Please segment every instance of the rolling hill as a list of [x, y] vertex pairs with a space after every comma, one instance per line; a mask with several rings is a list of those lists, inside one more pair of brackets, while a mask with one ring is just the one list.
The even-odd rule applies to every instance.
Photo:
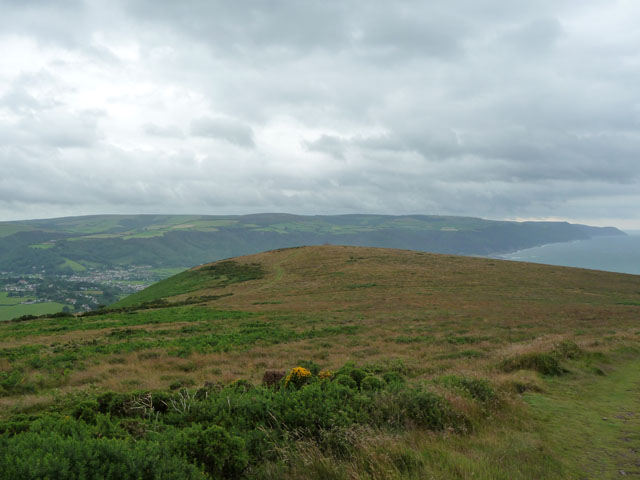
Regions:
[[[443, 478], [518, 479], [543, 478], [614, 478], [637, 471], [640, 417], [640, 276], [403, 250], [341, 246], [315, 246], [282, 249], [209, 263], [178, 274], [118, 302], [103, 312], [0, 323], [0, 442], [6, 471], [21, 473], [20, 468], [39, 457], [66, 459], [71, 450], [88, 462], [103, 454], [167, 478]], [[264, 374], [281, 371], [288, 375], [273, 386], [260, 386]]]
[[154, 268], [183, 268], [214, 260], [292, 246], [331, 244], [409, 249], [442, 253], [481, 255], [506, 252], [550, 243], [584, 239], [600, 235], [624, 235], [621, 231], [611, 227], [601, 228], [558, 222], [522, 222], [490, 221], [477, 218], [415, 215], [401, 216], [369, 215], [301, 216], [282, 214], [256, 214], [240, 216], [132, 215], [107, 215], [0, 223], [0, 270], [18, 274], [41, 272], [74, 274], [85, 270], [148, 265]]

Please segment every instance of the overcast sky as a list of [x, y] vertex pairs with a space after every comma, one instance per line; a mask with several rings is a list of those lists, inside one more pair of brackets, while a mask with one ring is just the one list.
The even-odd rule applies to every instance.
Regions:
[[451, 214], [511, 219], [556, 219], [640, 229], [640, 3], [636, 0], [480, 0], [412, 1], [340, 0], [210, 1], [106, 0], [102, 1], [0, 0], [0, 220], [106, 213], [172, 213], [237, 214], [273, 211], [306, 214], [367, 213]]

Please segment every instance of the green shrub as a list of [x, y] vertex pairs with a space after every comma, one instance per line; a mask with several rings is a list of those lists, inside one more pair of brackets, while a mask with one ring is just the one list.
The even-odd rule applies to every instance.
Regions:
[[453, 375], [442, 377], [437, 381], [448, 387], [453, 388], [466, 394], [471, 397], [484, 403], [491, 402], [496, 400], [496, 394], [488, 381], [483, 379], [477, 379]]
[[229, 388], [232, 388], [234, 391], [244, 393], [249, 391], [255, 388], [253, 384], [246, 380], [241, 379], [236, 381], [231, 384], [230, 384]]
[[19, 433], [29, 431], [31, 424], [39, 417], [30, 415], [23, 414], [19, 414], [13, 416], [9, 421], [0, 422], [0, 435], [6, 434], [11, 436]]
[[400, 390], [396, 392], [382, 392], [374, 397], [371, 413], [373, 422], [378, 425], [401, 429], [405, 428], [420, 427], [432, 430], [441, 430], [447, 427], [464, 428], [466, 421], [461, 415], [454, 414], [447, 400], [433, 392], [426, 390], [422, 387], [414, 387]]
[[320, 367], [321, 366], [316, 363], [310, 360], [303, 360], [297, 362], [297, 365], [302, 367], [305, 368], [310, 371], [313, 376], [317, 376], [321, 369]]
[[347, 375], [351, 377], [359, 389], [361, 381], [368, 375], [368, 372], [362, 369], [356, 367], [353, 362], [349, 362], [344, 365], [340, 369], [336, 371], [336, 376]]
[[3, 478], [27, 480], [46, 479], [69, 480], [120, 479], [124, 480], [187, 479], [205, 479], [204, 475], [194, 466], [178, 456], [169, 448], [158, 443], [140, 442], [93, 438], [85, 432], [77, 432], [67, 435], [54, 431], [32, 431], [9, 437], [0, 437], [0, 470]]
[[386, 382], [382, 379], [373, 375], [369, 375], [364, 378], [361, 382], [360, 386], [363, 391], [372, 391], [370, 392], [378, 391], [382, 389], [386, 386]]
[[16, 390], [19, 384], [23, 381], [23, 377], [22, 372], [16, 369], [12, 369], [14, 370], [0, 372], [0, 394], [9, 394]]
[[174, 381], [169, 385], [169, 389], [173, 391], [174, 390], [179, 390], [186, 387], [193, 386], [195, 383], [192, 379], [188, 378], [182, 378]]
[[127, 432], [122, 428], [118, 419], [112, 418], [110, 414], [97, 414], [95, 418], [95, 422], [94, 435], [100, 438], [127, 438]]
[[24, 315], [19, 317], [11, 319], [11, 322], [17, 323], [20, 322], [31, 320], [39, 318], [38, 316], [30, 315]]
[[533, 370], [545, 375], [560, 375], [564, 372], [556, 356], [548, 353], [528, 353], [505, 359], [500, 363], [500, 367], [503, 371], [508, 372], [519, 370]]
[[200, 425], [195, 425], [179, 432], [174, 442], [176, 450], [203, 467], [205, 471], [215, 478], [236, 478], [246, 469], [248, 462], [248, 457], [243, 439], [230, 435], [227, 431], [216, 425], [206, 428]]
[[94, 401], [82, 401], [75, 405], [72, 411], [73, 417], [82, 421], [89, 424], [95, 424], [96, 416], [98, 409], [98, 402]]
[[358, 368], [353, 368], [349, 373], [349, 374], [359, 387], [360, 387], [362, 380], [368, 375], [366, 371], [363, 370]]
[[[454, 411], [446, 399], [422, 385], [410, 387], [397, 369], [362, 369], [348, 363], [330, 380], [320, 381], [313, 378], [295, 388], [274, 389], [241, 381], [226, 385], [210, 385], [197, 391], [183, 389], [177, 392], [135, 392], [124, 394], [106, 391], [93, 399], [87, 394], [55, 407], [60, 412], [69, 412], [72, 416], [48, 415], [32, 418], [22, 417], [0, 424], [1, 440], [30, 434], [64, 444], [63, 450], [35, 445], [34, 451], [55, 456], [51, 469], [32, 470], [46, 478], [96, 478], [84, 470], [83, 462], [65, 451], [81, 440], [95, 450], [80, 450], [80, 458], [88, 457], [88, 465], [108, 450], [106, 463], [124, 461], [120, 457], [130, 450], [134, 473], [144, 459], [137, 457], [139, 451], [148, 448], [151, 456], [164, 451], [167, 474], [156, 478], [172, 478], [172, 467], [190, 461], [195, 479], [198, 466], [214, 478], [239, 478], [249, 466], [253, 468], [268, 460], [278, 462], [281, 452], [307, 442], [325, 453], [341, 458], [350, 456], [357, 443], [357, 433], [363, 429], [394, 429], [419, 428], [433, 430], [449, 428], [464, 430], [468, 424], [466, 418]], [[492, 392], [487, 384], [479, 380], [451, 377], [448, 381], [475, 398], [488, 398]], [[7, 471], [22, 473], [15, 465], [33, 459], [21, 456]], [[58, 457], [64, 458], [71, 476], [65, 477]], [[119, 478], [119, 467], [114, 467], [111, 478]], [[109, 478], [106, 465], [100, 472]]]
[[397, 387], [405, 384], [406, 380], [398, 372], [392, 371], [390, 372], [386, 372], [381, 375], [383, 379], [388, 385]]
[[118, 393], [110, 391], [107, 391], [97, 397], [98, 409], [99, 413], [108, 413], [117, 416], [125, 416], [129, 413], [127, 407], [132, 395]]
[[31, 393], [35, 393], [35, 385], [27, 380], [23, 373], [20, 369], [15, 369], [8, 371], [0, 372], [0, 397], [19, 394]]
[[398, 405], [404, 411], [406, 423], [434, 430], [441, 430], [448, 426], [454, 426], [455, 422], [450, 406], [446, 400], [435, 393], [420, 389], [407, 389], [398, 396]]
[[346, 374], [340, 374], [335, 377], [335, 383], [342, 385], [354, 390], [358, 388], [358, 386], [355, 380], [350, 376]]

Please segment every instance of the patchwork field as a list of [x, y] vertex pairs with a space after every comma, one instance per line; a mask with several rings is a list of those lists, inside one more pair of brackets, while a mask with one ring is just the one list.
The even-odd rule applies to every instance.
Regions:
[[65, 305], [55, 302], [46, 302], [30, 304], [22, 304], [23, 301], [34, 300], [28, 297], [9, 297], [6, 292], [0, 292], [0, 321], [4, 321], [9, 320], [26, 315], [31, 315], [35, 316], [54, 313], [61, 311]]
[[480, 218], [424, 215], [395, 216], [375, 215], [301, 216], [287, 214], [265, 213], [238, 216], [160, 215], [105, 215], [11, 222], [0, 222], [0, 270], [14, 275], [34, 273], [33, 266], [38, 266], [38, 273], [70, 275], [87, 271], [147, 265], [154, 268], [185, 268], [205, 262], [259, 252], [276, 248], [330, 243], [344, 245], [365, 245], [461, 254], [487, 254], [511, 251], [554, 242], [563, 242], [600, 236], [625, 235], [620, 230], [610, 227], [604, 228], [558, 222], [522, 222], [485, 220]]
[[[20, 475], [26, 458], [20, 447], [31, 442], [33, 454], [63, 458], [75, 441], [128, 458], [133, 473], [151, 471], [144, 459], [165, 458], [154, 467], [162, 478], [394, 478], [618, 478], [621, 474], [640, 475], [640, 437], [640, 276], [400, 250], [353, 247], [322, 246], [285, 249], [214, 263], [183, 272], [121, 301], [99, 314], [0, 323], [0, 447], [10, 452], [3, 467]], [[259, 386], [266, 370], [289, 372], [275, 387]], [[207, 457], [205, 444], [216, 453]]]

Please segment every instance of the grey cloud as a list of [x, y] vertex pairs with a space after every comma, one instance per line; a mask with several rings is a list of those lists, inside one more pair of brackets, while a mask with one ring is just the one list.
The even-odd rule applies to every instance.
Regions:
[[338, 159], [344, 159], [348, 149], [352, 150], [357, 149], [364, 151], [370, 154], [377, 152], [401, 152], [411, 150], [398, 139], [389, 134], [357, 135], [352, 137], [344, 138], [332, 135], [323, 134], [316, 139], [311, 141], [305, 141], [301, 144], [309, 151], [324, 153], [332, 156]]
[[318, 139], [311, 141], [306, 141], [302, 144], [307, 150], [324, 153], [328, 154], [340, 159], [344, 158], [344, 150], [346, 143], [344, 140], [338, 137], [330, 135], [321, 135]]
[[199, 137], [205, 137], [223, 140], [242, 147], [250, 148], [254, 148], [254, 139], [253, 130], [247, 125], [235, 120], [223, 118], [206, 117], [202, 117], [192, 120], [190, 127], [191, 135]]
[[152, 123], [148, 123], [143, 125], [143, 129], [144, 133], [151, 136], [155, 136], [169, 138], [184, 138], [184, 134], [181, 129], [177, 126], [173, 125], [159, 125]]
[[63, 148], [76, 147], [89, 147], [96, 143], [100, 138], [100, 134], [97, 129], [97, 119], [94, 113], [84, 113], [77, 114], [43, 114], [31, 120], [23, 120], [21, 127], [38, 133], [39, 138], [47, 145]]
[[564, 34], [564, 30], [560, 22], [554, 18], [538, 18], [509, 30], [501, 39], [508, 46], [517, 48], [519, 54], [528, 56], [545, 53], [559, 41]]
[[22, 113], [42, 108], [43, 104], [31, 95], [23, 88], [14, 88], [0, 97], [0, 105], [5, 107], [16, 113]]
[[[234, 2], [198, 0], [190, 2], [113, 1], [106, 4], [78, 0], [74, 5], [63, 2], [3, 2], [0, 44], [12, 45], [11, 68], [0, 69], [0, 215], [15, 215], [18, 208], [32, 213], [37, 205], [71, 211], [75, 202], [92, 211], [188, 211], [237, 213], [271, 210], [311, 213], [381, 212], [386, 213], [443, 213], [500, 217], [558, 217], [586, 221], [590, 218], [638, 218], [630, 203], [638, 202], [640, 139], [638, 106], [640, 66], [634, 59], [640, 37], [633, 21], [640, 13], [640, 5], [600, 1], [543, 0], [534, 2], [455, 0], [450, 2], [337, 0], [301, 2], [294, 0]], [[64, 196], [50, 184], [64, 185]]]

